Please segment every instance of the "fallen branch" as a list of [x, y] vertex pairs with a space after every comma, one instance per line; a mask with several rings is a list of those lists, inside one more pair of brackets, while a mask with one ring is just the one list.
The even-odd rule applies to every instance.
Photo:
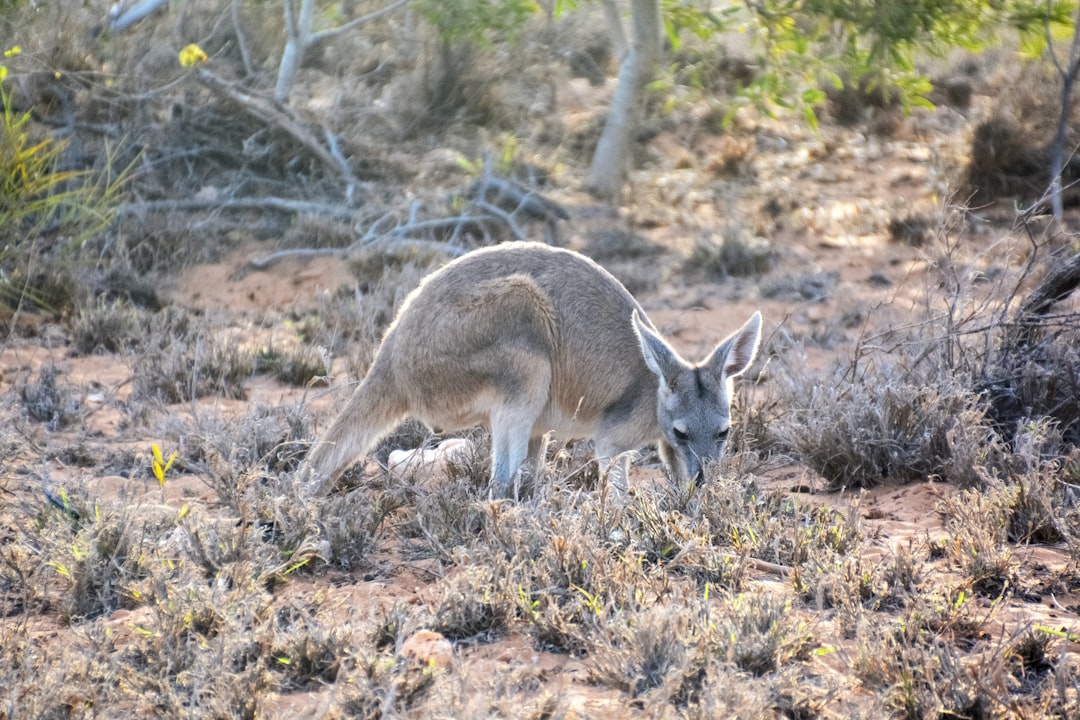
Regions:
[[152, 200], [129, 203], [120, 206], [116, 213], [121, 215], [134, 214], [149, 211], [194, 211], [211, 209], [216, 210], [241, 210], [276, 211], [288, 213], [302, 213], [351, 220], [357, 213], [356, 209], [337, 205], [275, 197], [263, 197], [261, 198], [234, 198], [222, 200], [206, 200], [189, 198], [165, 200]]
[[513, 213], [509, 213], [484, 200], [476, 200], [475, 205], [480, 209], [503, 221], [517, 240], [522, 241], [526, 239], [526, 235], [517, 223], [513, 216]]
[[1015, 314], [1014, 324], [1016, 328], [1014, 338], [1016, 349], [1028, 349], [1037, 339], [1036, 330], [1044, 325], [1051, 307], [1056, 303], [1065, 299], [1080, 286], [1080, 252], [1063, 263], [1054, 263], [1051, 269], [1020, 305]]
[[[420, 249], [458, 257], [468, 250], [457, 243], [464, 232], [483, 236], [474, 240], [488, 245], [498, 241], [488, 229], [503, 227], [517, 240], [524, 240], [528, 237], [518, 220], [519, 213], [528, 218], [545, 220], [548, 228], [569, 215], [559, 205], [510, 181], [499, 179], [485, 172], [485, 177], [469, 189], [473, 204], [456, 216], [418, 219], [423, 204], [418, 200], [411, 203], [406, 220], [400, 220], [402, 212], [390, 210], [372, 219], [356, 240], [346, 248], [298, 248], [280, 251], [250, 261], [241, 269], [262, 271], [282, 260], [299, 257], [346, 256], [353, 252], [403, 248]], [[326, 216], [335, 214], [351, 219], [355, 214], [347, 208], [273, 199], [274, 204], [282, 209], [290, 207]], [[183, 207], [200, 201], [158, 201], [166, 207]], [[227, 201], [219, 204], [207, 203], [205, 207], [239, 207], [242, 201]], [[500, 200], [514, 208], [509, 211], [494, 204]], [[136, 207], [155, 207], [148, 203]]]
[[1025, 322], [1028, 318], [1045, 315], [1055, 303], [1065, 299], [1080, 285], [1080, 253], [1077, 253], [1064, 263], [1056, 264], [1033, 291], [1027, 297], [1020, 306], [1018, 315], [1021, 322]]
[[432, 251], [445, 254], [451, 257], [458, 257], [465, 254], [467, 249], [435, 241], [404, 239], [391, 240], [386, 237], [375, 241], [357, 242], [343, 248], [296, 248], [277, 251], [265, 257], [252, 259], [243, 266], [242, 270], [264, 271], [280, 261], [288, 259], [333, 256], [346, 257], [360, 250], [378, 250], [382, 245], [394, 248], [408, 248]]
[[[336, 138], [331, 142], [329, 148], [319, 141], [286, 106], [277, 104], [266, 98], [244, 91], [220, 78], [204, 68], [200, 68], [195, 75], [199, 82], [215, 94], [239, 106], [250, 115], [265, 124], [283, 131], [311, 152], [317, 159], [342, 178], [346, 185], [345, 198], [352, 198], [358, 184], [343, 156], [336, 149]], [[332, 137], [328, 129], [323, 128], [324, 132], [328, 139]]]
[[117, 32], [121, 31], [138, 21], [146, 17], [167, 4], [167, 0], [142, 0], [128, 7], [126, 2], [118, 2], [110, 8], [108, 15], [108, 27], [110, 31]]
[[758, 570], [772, 574], [783, 576], [789, 575], [793, 571], [791, 567], [766, 561], [752, 557], [746, 558], [751, 566]]
[[471, 187], [469, 193], [476, 201], [488, 201], [498, 204], [503, 208], [514, 207], [509, 211], [512, 216], [522, 213], [531, 218], [552, 222], [569, 219], [569, 215], [562, 206], [538, 193], [525, 187], [514, 181], [494, 176], [485, 171], [485, 176]]

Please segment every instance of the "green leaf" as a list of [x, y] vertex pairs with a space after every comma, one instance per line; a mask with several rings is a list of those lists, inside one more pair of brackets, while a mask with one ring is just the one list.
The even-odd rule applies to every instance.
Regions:
[[678, 51], [680, 47], [679, 31], [670, 17], [665, 17], [663, 21], [665, 34], [673, 51]]

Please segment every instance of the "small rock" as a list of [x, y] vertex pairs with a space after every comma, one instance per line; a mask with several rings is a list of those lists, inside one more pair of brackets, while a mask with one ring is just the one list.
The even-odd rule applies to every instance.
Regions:
[[441, 670], [448, 669], [453, 659], [453, 649], [451, 644], [442, 634], [429, 630], [419, 630], [404, 641], [398, 654], [401, 658], [414, 661], [425, 667], [429, 667]]

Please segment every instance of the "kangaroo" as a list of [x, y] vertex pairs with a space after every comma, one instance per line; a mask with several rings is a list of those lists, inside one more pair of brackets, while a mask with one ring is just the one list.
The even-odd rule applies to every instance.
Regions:
[[529, 455], [536, 457], [544, 434], [553, 430], [562, 437], [594, 438], [596, 457], [605, 463], [623, 457], [619, 478], [608, 481], [625, 491], [629, 452], [654, 442], [670, 474], [677, 482], [702, 481], [704, 464], [720, 456], [729, 432], [732, 379], [750, 367], [759, 347], [762, 319], [758, 311], [737, 331], [719, 343], [702, 363], [689, 364], [663, 339], [637, 302], [616, 278], [583, 254], [537, 243], [508, 243], [468, 253], [427, 276], [407, 298], [386, 333], [366, 376], [309, 454], [297, 475], [306, 493], [325, 494], [347, 466], [371, 450], [380, 438], [408, 416], [445, 431], [485, 425], [492, 432], [492, 495], [508, 497], [518, 469]]

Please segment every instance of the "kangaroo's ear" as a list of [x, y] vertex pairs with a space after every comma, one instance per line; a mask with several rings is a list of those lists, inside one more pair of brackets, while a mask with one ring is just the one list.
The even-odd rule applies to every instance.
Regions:
[[637, 310], [633, 310], [632, 319], [632, 324], [640, 346], [643, 357], [648, 368], [662, 380], [670, 386], [670, 380], [676, 375], [676, 371], [680, 368], [680, 362], [676, 353], [651, 325], [641, 319]]
[[755, 312], [753, 316], [738, 330], [719, 344], [705, 364], [714, 373], [719, 373], [721, 377], [726, 378], [739, 376], [749, 368], [756, 356], [760, 344], [762, 319], [760, 312]]

